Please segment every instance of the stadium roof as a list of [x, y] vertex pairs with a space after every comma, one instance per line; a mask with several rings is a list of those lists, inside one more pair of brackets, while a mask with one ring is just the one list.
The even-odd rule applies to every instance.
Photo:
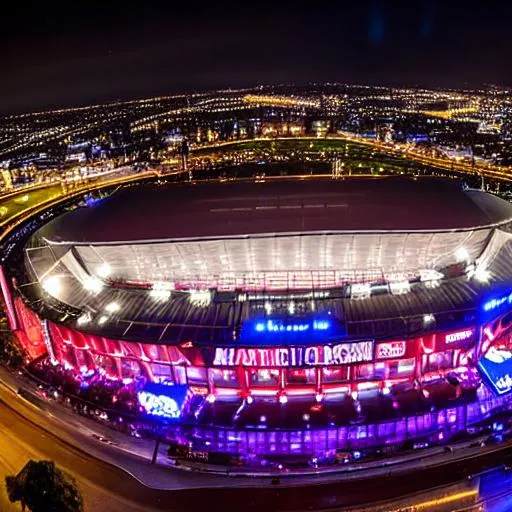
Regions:
[[102, 244], [127, 242], [239, 237], [249, 235], [322, 232], [437, 231], [469, 229], [503, 223], [512, 219], [512, 205], [502, 199], [478, 190], [464, 190], [457, 180], [422, 178], [352, 178], [343, 180], [321, 179], [299, 180], [241, 181], [221, 183], [146, 185], [122, 189], [96, 205], [66, 213], [43, 227], [38, 233], [51, 242], [79, 244]]

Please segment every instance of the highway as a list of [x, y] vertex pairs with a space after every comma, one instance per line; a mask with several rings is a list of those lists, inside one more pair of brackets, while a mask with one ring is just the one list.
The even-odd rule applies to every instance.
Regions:
[[328, 135], [324, 137], [305, 136], [285, 137], [265, 137], [235, 141], [217, 142], [199, 145], [192, 149], [192, 155], [195, 150], [205, 150], [240, 145], [249, 144], [256, 141], [291, 141], [295, 140], [312, 141], [342, 141], [356, 143], [388, 155], [409, 160], [448, 171], [457, 172], [472, 175], [483, 175], [489, 178], [500, 179], [506, 181], [512, 181], [512, 168], [489, 164], [470, 163], [460, 160], [428, 155], [411, 145], [400, 143], [385, 143], [377, 140], [366, 138], [350, 132], [341, 132], [336, 135]]
[[90, 178], [84, 182], [54, 183], [46, 185], [36, 185], [32, 187], [26, 187], [18, 192], [14, 191], [13, 192], [0, 197], [0, 226], [6, 224], [34, 208], [38, 206], [50, 203], [60, 198], [64, 198], [79, 192], [83, 192], [103, 186], [120, 184], [150, 176], [156, 176], [155, 171], [142, 172], [134, 174], [131, 167], [126, 166], [104, 174]]

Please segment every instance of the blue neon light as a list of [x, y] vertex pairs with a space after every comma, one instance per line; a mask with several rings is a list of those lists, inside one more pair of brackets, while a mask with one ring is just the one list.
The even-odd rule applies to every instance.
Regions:
[[254, 327], [256, 331], [260, 333], [269, 332], [282, 332], [280, 333], [289, 332], [320, 331], [326, 331], [330, 329], [332, 323], [328, 320], [314, 320], [311, 322], [300, 323], [286, 322], [279, 320], [270, 320], [257, 322]]
[[326, 314], [325, 315], [305, 316], [297, 317], [291, 316], [255, 318], [248, 320], [242, 324], [239, 337], [239, 341], [249, 344], [261, 345], [264, 344], [284, 344], [305, 343], [326, 342], [344, 337], [346, 334], [342, 324], [338, 322], [332, 317]]
[[483, 378], [494, 391], [499, 395], [507, 394], [512, 391], [512, 352], [491, 347], [485, 355], [478, 362], [478, 368]]
[[163, 418], [170, 420], [178, 420], [181, 416], [183, 406], [187, 395], [188, 387], [184, 385], [168, 385], [149, 382], [144, 386], [143, 390], [138, 392], [138, 397], [139, 403], [142, 407], [147, 415]]
[[483, 311], [488, 312], [494, 310], [505, 304], [512, 304], [512, 293], [508, 294], [498, 298], [491, 299], [484, 303], [483, 306]]

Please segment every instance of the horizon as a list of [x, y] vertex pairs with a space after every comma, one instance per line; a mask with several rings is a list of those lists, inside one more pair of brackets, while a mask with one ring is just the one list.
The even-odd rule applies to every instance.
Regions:
[[118, 99], [149, 97], [181, 91], [217, 89], [228, 85], [235, 88], [257, 83], [297, 83], [320, 82], [420, 84], [426, 87], [458, 88], [466, 84], [475, 87], [485, 83], [512, 85], [512, 71], [508, 65], [511, 43], [508, 37], [508, 20], [512, 18], [512, 4], [500, 2], [479, 4], [470, 8], [461, 0], [428, 0], [416, 4], [404, 1], [366, 0], [357, 3], [343, 2], [318, 8], [284, 3], [233, 6], [228, 2], [181, 4], [175, 5], [149, 0], [143, 3], [90, 3], [80, 7], [52, 1], [26, 9], [20, 5], [5, 13], [0, 40], [3, 51], [0, 57], [3, 79], [0, 83], [0, 112], [33, 111], [57, 107], [102, 103]]

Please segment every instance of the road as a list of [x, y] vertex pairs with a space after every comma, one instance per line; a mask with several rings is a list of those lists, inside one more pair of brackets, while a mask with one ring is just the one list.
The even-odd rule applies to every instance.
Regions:
[[123, 472], [107, 464], [102, 463], [56, 440], [14, 411], [11, 407], [16, 407], [38, 422], [44, 423], [44, 417], [35, 417], [25, 404], [13, 402], [16, 398], [11, 399], [3, 392], [0, 407], [0, 478], [2, 483], [0, 491], [0, 511], [19, 510], [8, 501], [3, 483], [6, 475], [16, 473], [30, 459], [51, 459], [75, 477], [84, 496], [87, 511], [116, 512], [120, 511], [131, 512], [139, 512], [166, 509], [159, 506], [162, 497], [153, 496], [151, 491]]
[[290, 141], [310, 141], [314, 142], [329, 141], [352, 142], [394, 157], [403, 159], [449, 171], [453, 171], [470, 175], [483, 175], [487, 177], [512, 182], [512, 168], [492, 164], [468, 163], [464, 161], [425, 154], [413, 146], [401, 143], [386, 143], [373, 139], [366, 138], [350, 132], [341, 132], [337, 135], [329, 135], [320, 138], [308, 136], [262, 138], [249, 139], [236, 141], [218, 142], [197, 146], [193, 151], [200, 153], [206, 150], [234, 146], [238, 145], [242, 148], [255, 142]]
[[[269, 486], [269, 480], [250, 478], [228, 478], [215, 475], [201, 474], [153, 466], [146, 461], [104, 445], [80, 432], [67, 416], [58, 419], [51, 413], [42, 411], [19, 396], [6, 386], [0, 385], [0, 476], [3, 483], [5, 475], [17, 472], [29, 458], [54, 460], [58, 466], [74, 475], [84, 495], [87, 511], [110, 512], [153, 511], [162, 510], [191, 512], [195, 510], [244, 512], [286, 510], [291, 511], [332, 508], [341, 501], [367, 498], [368, 482], [362, 481], [353, 488], [344, 488], [334, 475], [327, 478], [319, 476], [274, 486]], [[373, 496], [415, 492], [424, 484], [410, 479], [403, 473], [395, 478], [388, 475], [372, 481]], [[125, 467], [130, 463], [136, 465], [150, 485], [161, 487], [162, 478], [167, 478], [174, 490], [150, 489], [124, 471], [97, 458], [97, 453], [102, 452], [104, 457], [109, 458], [108, 451], [115, 452], [116, 462]], [[4, 487], [0, 486], [0, 510], [19, 510], [7, 503]], [[431, 502], [423, 492], [411, 499], [419, 503]], [[451, 491], [448, 495], [451, 505], [457, 504], [459, 493]], [[438, 494], [433, 501], [439, 505], [439, 496], [446, 500], [446, 493]], [[440, 468], [437, 473], [450, 474], [451, 468]], [[74, 434], [74, 444], [68, 439]], [[333, 508], [341, 512], [344, 508]], [[435, 510], [452, 510], [453, 508]], [[309, 485], [304, 487], [306, 480]], [[416, 469], [427, 470], [422, 467]]]
[[155, 174], [150, 172], [134, 174], [130, 166], [125, 166], [87, 179], [87, 182], [83, 183], [74, 182], [68, 183], [63, 186], [60, 182], [46, 185], [37, 185], [33, 187], [28, 187], [0, 198], [0, 225], [6, 224], [33, 208], [61, 197], [63, 198], [81, 190], [85, 192], [89, 189], [97, 188], [101, 184], [106, 186], [134, 179], [147, 177]]

